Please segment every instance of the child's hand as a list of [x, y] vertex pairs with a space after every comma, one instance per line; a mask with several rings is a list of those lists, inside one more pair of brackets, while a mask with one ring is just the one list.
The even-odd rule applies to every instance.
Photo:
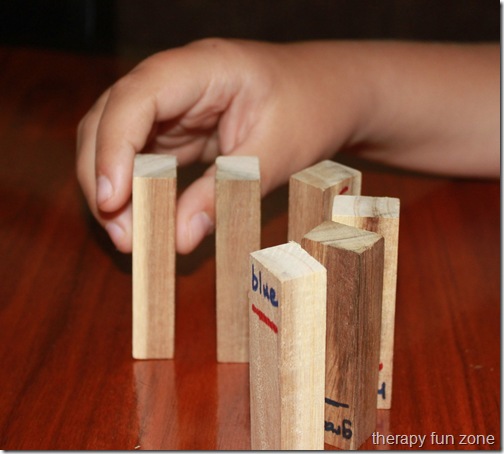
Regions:
[[[134, 155], [140, 152], [170, 153], [176, 156], [181, 166], [196, 161], [213, 162], [217, 154], [255, 155], [260, 157], [263, 195], [286, 181], [290, 174], [332, 154], [337, 144], [349, 140], [354, 129], [356, 103], [350, 103], [351, 93], [343, 93], [337, 97], [339, 114], [335, 116], [331, 86], [339, 73], [332, 71], [330, 81], [316, 74], [324, 69], [312, 66], [307, 45], [280, 45], [211, 39], [194, 43], [185, 47], [160, 53], [148, 58], [104, 93], [80, 123], [78, 133], [77, 168], [79, 180], [92, 212], [108, 232], [118, 249], [124, 252], [131, 252], [131, 186]], [[214, 219], [214, 168], [213, 164], [204, 176], [193, 183], [179, 198], [177, 216], [177, 250], [183, 254], [192, 251], [206, 234], [212, 231]]]
[[[498, 45], [463, 45], [380, 42], [314, 42], [282, 45], [253, 42], [210, 39], [152, 56], [106, 91], [79, 125], [77, 170], [80, 182], [91, 209], [121, 251], [131, 251], [131, 186], [134, 155], [142, 151], [174, 154], [181, 166], [196, 161], [213, 162], [217, 154], [254, 155], [260, 157], [262, 194], [287, 181], [291, 174], [319, 160], [329, 158], [342, 147], [351, 147], [365, 157], [416, 170], [463, 176], [496, 177], [500, 175], [499, 131], [500, 55]], [[194, 182], [180, 197], [177, 210], [177, 250], [183, 254], [192, 251], [207, 233], [212, 232], [214, 219], [214, 168], [213, 164], [203, 177]]]

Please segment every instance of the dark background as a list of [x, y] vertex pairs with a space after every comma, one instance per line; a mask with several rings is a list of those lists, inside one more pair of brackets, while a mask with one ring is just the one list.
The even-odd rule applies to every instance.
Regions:
[[0, 44], [50, 48], [86, 52], [126, 55], [142, 57], [159, 50], [184, 44], [198, 38], [213, 36], [232, 37], [277, 41], [313, 39], [401, 39], [451, 41], [498, 41], [500, 37], [500, 3], [496, 0], [0, 0]]

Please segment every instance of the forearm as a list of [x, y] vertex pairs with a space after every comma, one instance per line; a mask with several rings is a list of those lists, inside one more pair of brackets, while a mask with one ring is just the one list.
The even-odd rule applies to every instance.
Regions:
[[380, 68], [376, 91], [382, 100], [376, 104], [381, 107], [369, 126], [370, 150], [363, 152], [366, 157], [417, 170], [463, 176], [494, 177], [499, 176], [499, 138], [500, 134], [499, 93], [499, 46], [482, 45], [402, 44], [391, 44], [383, 46], [382, 55], [377, 49], [375, 64]]
[[[500, 58], [498, 45], [434, 44], [399, 42], [320, 42], [305, 44], [306, 61], [319, 68], [312, 75], [319, 78], [320, 102], [322, 106], [330, 104], [334, 107], [329, 115], [329, 124], [337, 132], [331, 140], [332, 151], [350, 147], [366, 158], [414, 170], [461, 176], [499, 177], [500, 109]], [[347, 133], [342, 135], [338, 125], [342, 121], [350, 122]], [[331, 83], [347, 85], [328, 88]], [[344, 112], [348, 112], [348, 118], [341, 119]], [[343, 144], [341, 137], [347, 137]], [[330, 74], [338, 74], [337, 78]]]

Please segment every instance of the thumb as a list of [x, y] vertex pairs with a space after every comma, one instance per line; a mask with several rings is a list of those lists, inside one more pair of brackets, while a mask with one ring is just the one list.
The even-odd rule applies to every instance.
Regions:
[[[192, 252], [207, 234], [212, 233], [215, 227], [215, 183], [216, 165], [214, 164], [207, 170], [203, 176], [192, 183], [179, 198], [177, 206], [177, 238], [176, 242], [177, 252], [184, 254]], [[287, 164], [281, 154], [273, 153], [267, 143], [274, 141], [266, 137], [270, 140], [253, 140], [224, 155], [233, 156], [255, 156], [259, 157], [261, 189], [261, 196], [263, 196], [287, 180], [290, 173], [296, 170], [296, 160], [292, 159]]]
[[[217, 166], [215, 163], [207, 170], [203, 176], [192, 183], [179, 198], [177, 206], [177, 219], [176, 223], [177, 235], [176, 245], [178, 253], [185, 254], [189, 253], [198, 246], [205, 236], [213, 232], [215, 227], [216, 179]], [[243, 154], [243, 149], [232, 153], [227, 156], [254, 156], [253, 154]], [[264, 186], [262, 183], [262, 171], [261, 173], [261, 195], [264, 195]], [[256, 152], [255, 156], [259, 158], [260, 163], [260, 157]]]
[[180, 197], [177, 204], [176, 239], [176, 244], [177, 252], [184, 254], [190, 253], [202, 241], [204, 237], [212, 232], [214, 228], [215, 218], [215, 166], [212, 166], [204, 175], [189, 186]]

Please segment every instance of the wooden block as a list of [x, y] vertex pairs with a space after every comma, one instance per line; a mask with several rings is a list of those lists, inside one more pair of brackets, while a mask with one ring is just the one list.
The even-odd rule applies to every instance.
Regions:
[[332, 220], [341, 223], [377, 233], [384, 237], [384, 271], [381, 324], [380, 358], [378, 384], [377, 408], [384, 409], [390, 409], [392, 400], [392, 382], [396, 293], [398, 246], [400, 201], [396, 198], [341, 195], [334, 198]]
[[294, 242], [251, 253], [249, 274], [250, 348], [251, 450], [323, 450], [324, 444], [325, 325], [326, 321], [326, 269]]
[[248, 299], [249, 253], [260, 249], [260, 178], [259, 161], [257, 157], [241, 156], [237, 157], [221, 156], [216, 159], [217, 170], [216, 175], [216, 302], [217, 322], [217, 361], [222, 362], [248, 362], [249, 327], [248, 320]]
[[133, 358], [140, 359], [173, 358], [174, 353], [175, 307], [175, 225], [176, 203], [176, 157], [164, 155], [140, 154], [135, 156], [133, 182]]
[[326, 221], [308, 233], [302, 240], [302, 246], [327, 268], [327, 319], [325, 417], [325, 442], [343, 449], [356, 449], [375, 431], [376, 419], [376, 385], [378, 378], [379, 350], [383, 275], [383, 239], [380, 235], [330, 221]]
[[333, 197], [339, 194], [361, 195], [361, 172], [333, 161], [325, 160], [311, 167], [305, 169], [291, 176], [289, 183], [288, 232], [288, 240], [300, 243], [304, 235], [324, 221], [331, 219]]

